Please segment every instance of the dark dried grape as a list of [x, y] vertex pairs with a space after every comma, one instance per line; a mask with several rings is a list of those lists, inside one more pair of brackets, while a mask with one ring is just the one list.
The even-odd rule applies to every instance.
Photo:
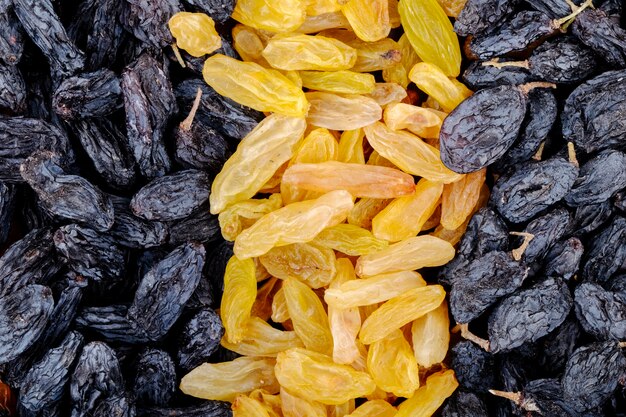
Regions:
[[626, 339], [626, 297], [619, 293], [615, 293], [604, 289], [598, 284], [589, 282], [584, 282], [577, 287], [574, 294], [575, 298], [575, 306], [576, 314], [584, 330], [599, 339], [612, 339], [621, 340]]
[[614, 195], [613, 200], [613, 206], [617, 209], [624, 213], [625, 211], [626, 213], [626, 190], [621, 190]]
[[476, 171], [492, 163], [504, 154], [516, 139], [526, 113], [527, 101], [526, 95], [517, 86], [501, 86], [479, 91], [464, 101], [458, 106], [445, 118], [440, 131], [440, 141], [441, 159], [448, 168], [460, 173], [466, 173]]
[[20, 60], [23, 52], [24, 44], [24, 40], [23, 31], [19, 22], [8, 5], [0, 11], [0, 61], [10, 65], [16, 65]]
[[186, 372], [187, 372], [207, 361], [212, 354], [216, 351], [224, 334], [224, 328], [218, 314], [210, 308], [205, 308], [197, 313], [190, 321], [186, 323], [182, 330], [177, 343], [178, 349], [176, 357], [178, 366]]
[[558, 242], [552, 247], [546, 256], [545, 263], [545, 274], [548, 276], [557, 276], [568, 280], [574, 276], [578, 270], [581, 259], [584, 252], [584, 247], [580, 239], [573, 237], [564, 241]]
[[106, 182], [108, 186], [118, 189], [128, 189], [135, 181], [135, 163], [127, 147], [126, 137], [106, 118], [73, 121], [71, 127], [97, 172]]
[[574, 206], [600, 203], [610, 198], [620, 190], [626, 187], [626, 154], [615, 150], [605, 150], [598, 154], [581, 166], [579, 176], [573, 185], [571, 190], [567, 196], [565, 196], [565, 200], [569, 205]]
[[138, 409], [137, 416], [140, 417], [232, 417], [231, 404], [229, 403], [218, 401], [208, 401], [198, 405], [196, 405], [184, 408], [160, 408], [156, 407], [152, 408], [142, 408]]
[[136, 413], [135, 405], [126, 394], [121, 394], [104, 399], [98, 406], [93, 413], [92, 417], [135, 417]]
[[520, 53], [525, 51], [544, 38], [554, 33], [559, 29], [559, 25], [548, 16], [543, 13], [534, 11], [520, 11], [509, 20], [499, 26], [492, 27], [486, 32], [477, 35], [469, 40], [465, 47], [466, 55], [471, 58], [484, 60], [511, 53]]
[[96, 2], [93, 19], [87, 39], [87, 67], [92, 70], [95, 70], [102, 67], [111, 67], [115, 61], [123, 39], [124, 30], [119, 20], [121, 8], [120, 3], [116, 0], [103, 0]]
[[208, 209], [204, 210], [200, 209], [186, 218], [175, 222], [170, 223], [169, 245], [179, 245], [185, 242], [194, 240], [205, 243], [209, 243], [217, 240], [221, 238], [221, 231], [217, 216], [210, 214]]
[[476, 61], [471, 63], [463, 73], [462, 77], [464, 82], [470, 89], [475, 90], [486, 88], [490, 88], [505, 85], [518, 85], [528, 83], [534, 79], [528, 68], [516, 66], [499, 66], [485, 65], [484, 61]]
[[579, 206], [575, 207], [572, 221], [569, 233], [578, 236], [592, 232], [603, 226], [611, 217], [613, 213], [610, 202], [608, 200], [600, 203]]
[[25, 110], [26, 102], [26, 86], [23, 78], [20, 72], [16, 66], [4, 65], [0, 64], [0, 109], [7, 110], [13, 113], [21, 113]]
[[608, 281], [613, 274], [617, 271], [626, 259], [626, 219], [622, 217], [615, 217], [611, 223], [602, 231], [596, 236], [592, 238], [590, 245], [588, 247], [582, 263], [582, 277], [586, 280], [602, 283]]
[[499, 299], [513, 292], [520, 287], [528, 273], [527, 269], [514, 260], [509, 253], [494, 251], [474, 260], [457, 271], [458, 276], [452, 280], [452, 287], [450, 293], [450, 309], [453, 316], [458, 323], [468, 323], [482, 314], [485, 310]]
[[221, 300], [222, 293], [224, 288], [224, 276], [227, 264], [230, 258], [234, 255], [233, 248], [233, 242], [223, 241], [214, 247], [207, 255], [207, 259], [204, 273], [211, 283], [211, 286], [214, 292], [214, 300]]
[[16, 358], [33, 344], [44, 331], [49, 318], [54, 308], [54, 302], [51, 291], [48, 287], [37, 285], [28, 285], [0, 298], [0, 365], [9, 362]]
[[177, 248], [146, 273], [140, 283], [133, 302], [128, 311], [128, 318], [144, 331], [151, 340], [158, 340], [167, 333], [174, 323], [180, 316], [186, 303], [194, 292], [201, 278], [205, 257], [205, 249], [200, 243], [188, 243]]
[[490, 351], [495, 352], [511, 350], [529, 342], [534, 342], [551, 332], [563, 322], [569, 313], [573, 302], [566, 285], [558, 278], [550, 278], [527, 289], [517, 292], [503, 300], [494, 310], [489, 317], [489, 335]]
[[37, 192], [39, 198], [47, 210], [60, 217], [86, 224], [100, 231], [106, 231], [112, 227], [114, 220], [113, 206], [109, 197], [82, 177], [66, 174], [60, 166], [58, 156], [48, 151], [42, 151], [34, 154], [21, 165], [20, 172], [25, 181]]
[[608, 148], [621, 149], [625, 148], [623, 137], [626, 133], [626, 119], [622, 116], [626, 111], [626, 86], [623, 80], [626, 75], [626, 70], [606, 72], [581, 84], [571, 93], [567, 99], [561, 116], [562, 132], [565, 139], [574, 143], [577, 149], [590, 153]]
[[454, 370], [460, 386], [464, 389], [476, 392], [486, 392], [495, 385], [494, 365], [492, 356], [470, 341], [461, 341], [451, 349], [451, 365]]
[[52, 104], [55, 112], [63, 118], [68, 120], [107, 116], [122, 107], [122, 93], [120, 80], [112, 70], [102, 69], [91, 73], [84, 73], [65, 79], [55, 91]]
[[139, 354], [137, 359], [136, 370], [133, 386], [137, 403], [143, 406], [166, 406], [170, 401], [176, 389], [176, 377], [175, 366], [171, 358], [167, 352], [156, 349], [148, 349]]
[[442, 417], [488, 417], [489, 415], [486, 405], [478, 396], [470, 392], [458, 391], [448, 399], [442, 411]]
[[125, 10], [121, 17], [126, 29], [130, 32], [138, 39], [144, 43], [155, 48], [159, 48], [171, 45], [174, 41], [167, 25], [170, 18], [176, 13], [183, 10], [179, 0], [126, 0]]
[[523, 232], [533, 236], [524, 251], [521, 257], [522, 262], [529, 266], [533, 273], [537, 271], [541, 266], [543, 260], [552, 246], [565, 234], [568, 228], [570, 220], [570, 215], [567, 210], [559, 208], [552, 211], [529, 222]]
[[53, 406], [61, 400], [70, 379], [70, 371], [83, 343], [83, 338], [81, 334], [76, 332], [70, 332], [59, 346], [49, 350], [40, 361], [34, 364], [26, 375], [20, 388], [19, 405], [30, 413], [38, 413], [46, 410]]
[[84, 67], [84, 55], [70, 40], [59, 18], [56, 14], [51, 0], [13, 0], [14, 10], [23, 27], [28, 35], [55, 68], [65, 74], [70, 75], [75, 73]]
[[574, 350], [582, 333], [575, 316], [569, 318], [549, 335], [544, 338], [541, 344], [541, 355], [539, 355], [541, 368], [550, 374], [560, 374], [562, 371], [569, 356]]
[[230, 155], [228, 144], [220, 133], [201, 119], [194, 121], [190, 128], [188, 129], [182, 125], [175, 129], [174, 135], [176, 139], [176, 158], [179, 163], [187, 168], [194, 168], [217, 173]]
[[132, 321], [127, 318], [128, 307], [123, 305], [112, 305], [103, 307], [84, 307], [76, 319], [76, 324], [79, 329], [92, 331], [98, 333], [106, 342], [120, 342], [130, 344], [137, 344], [149, 342], [149, 340], [142, 330], [135, 325]]
[[528, 5], [535, 10], [539, 11], [553, 18], [559, 18], [564, 17], [568, 15], [572, 12], [571, 4], [579, 6], [584, 1], [580, 0], [577, 0], [570, 2], [566, 0], [524, 0]]
[[121, 245], [132, 248], [148, 248], [162, 245], [166, 242], [169, 234], [169, 227], [164, 223], [156, 221], [147, 221], [136, 216], [132, 212], [130, 208], [130, 200], [118, 197], [112, 197], [115, 213], [115, 221], [113, 227], [109, 232], [117, 241]]
[[210, 190], [210, 178], [205, 172], [197, 170], [187, 170], [155, 179], [140, 190], [133, 196], [130, 206], [134, 214], [144, 219], [168, 221], [182, 219], [188, 216], [208, 201]]
[[576, 414], [569, 403], [563, 400], [563, 391], [559, 379], [540, 379], [531, 381], [526, 384], [522, 393], [522, 408], [528, 411], [534, 411], [539, 415], [555, 417], [570, 417]]
[[184, 0], [184, 2], [209, 15], [215, 22], [223, 23], [227, 21], [233, 12], [235, 5], [235, 0]]
[[611, 20], [607, 14], [601, 9], [587, 9], [580, 13], [577, 17], [572, 25], [572, 33], [576, 36], [599, 56], [612, 66], [622, 68], [626, 65], [626, 31], [619, 26], [619, 24]]
[[529, 220], [566, 196], [577, 179], [579, 170], [577, 166], [561, 158], [556, 157], [548, 160], [538, 162], [532, 161], [516, 166], [514, 171], [500, 177], [494, 186], [492, 191], [491, 200], [501, 215], [512, 223], [522, 223]]
[[600, 406], [611, 396], [626, 371], [626, 359], [622, 354], [617, 342], [610, 341], [590, 344], [579, 348], [569, 357], [562, 380], [562, 385], [565, 399], [576, 411], [580, 412]]
[[499, 24], [513, 13], [519, 1], [515, 0], [468, 0], [456, 19], [454, 23], [454, 30], [460, 36], [476, 35], [485, 31]]
[[91, 342], [84, 346], [71, 378], [70, 391], [72, 402], [71, 417], [84, 417], [91, 416], [101, 402], [122, 392], [124, 385], [119, 363], [114, 351], [107, 344], [100, 342]]
[[583, 46], [573, 38], [565, 37], [560, 37], [545, 42], [534, 50], [528, 60], [528, 63], [532, 74], [544, 81], [556, 83], [576, 83], [585, 79], [595, 72], [598, 65], [594, 53], [589, 49]]
[[126, 121], [129, 145], [143, 175], [148, 178], [152, 178], [163, 175], [170, 170], [170, 160], [165, 148], [163, 133], [170, 119], [177, 110], [176, 103], [168, 76], [157, 61], [145, 52], [129, 67], [122, 73], [122, 86], [126, 115]]
[[[4, 243], [7, 240], [11, 226], [12, 219], [14, 214], [16, 203], [16, 187], [12, 185], [3, 183], [0, 182], [0, 244]], [[0, 283], [0, 288], [2, 287]]]

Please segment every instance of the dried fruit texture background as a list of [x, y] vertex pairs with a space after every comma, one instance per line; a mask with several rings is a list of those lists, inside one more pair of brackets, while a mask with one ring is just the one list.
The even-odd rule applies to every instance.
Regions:
[[624, 416], [626, 361], [621, 351], [626, 335], [626, 169], [624, 107], [626, 41], [620, 1], [472, 0], [101, 0], [0, 0], [0, 239], [4, 247], [0, 262], [0, 416], [338, 416]]

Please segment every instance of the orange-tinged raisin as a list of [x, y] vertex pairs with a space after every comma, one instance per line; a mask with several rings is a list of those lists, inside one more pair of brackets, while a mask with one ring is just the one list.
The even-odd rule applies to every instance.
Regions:
[[441, 266], [450, 261], [455, 256], [455, 250], [451, 244], [441, 239], [427, 235], [412, 237], [396, 243], [376, 253], [361, 256], [358, 260], [356, 266], [357, 275], [362, 277], [375, 275], [383, 273], [417, 269], [425, 267]]
[[420, 274], [414, 271], [402, 271], [391, 273], [378, 275], [364, 279], [355, 280], [346, 282], [337, 287], [332, 287], [327, 290], [325, 294], [324, 299], [329, 306], [334, 306], [342, 308], [348, 308], [364, 306], [386, 301], [401, 295], [407, 291], [427, 285]]
[[241, 24], [238, 24], [233, 27], [232, 32], [233, 46], [237, 52], [244, 61], [254, 62], [265, 67], [269, 67], [269, 65], [262, 55], [265, 45], [258, 33], [255, 29]]
[[457, 36], [450, 21], [439, 4], [436, 0], [401, 0], [399, 6], [399, 11], [403, 27], [409, 41], [422, 61], [433, 63], [442, 69], [447, 76], [456, 77], [460, 74], [461, 54]]
[[263, 404], [256, 400], [245, 396], [241, 395], [236, 397], [232, 404], [231, 408], [233, 412], [233, 417], [270, 417], [269, 413], [263, 405]]
[[196, 58], [213, 52], [221, 47], [222, 43], [221, 38], [215, 29], [215, 25], [213, 19], [209, 16], [203, 13], [179, 12], [172, 16], [168, 23], [169, 28], [173, 36], [176, 40], [176, 45]]
[[434, 365], [443, 361], [446, 356], [448, 350], [450, 337], [450, 327], [447, 303], [444, 300], [441, 305], [432, 311], [417, 319], [413, 322], [411, 327], [412, 341], [415, 357], [420, 367], [429, 368]]
[[335, 265], [335, 255], [333, 250], [312, 242], [310, 243], [298, 243], [274, 248], [259, 258], [261, 262], [271, 275], [284, 280], [291, 277], [296, 278], [305, 283], [312, 288], [320, 288], [326, 286], [332, 281], [336, 274]]
[[427, 138], [434, 138], [438, 139], [441, 126], [446, 114], [432, 109], [420, 107], [404, 103], [393, 103], [386, 106], [383, 116], [386, 125], [393, 130], [399, 130], [406, 129], [420, 137]]
[[283, 183], [303, 189], [320, 192], [326, 192], [334, 190], [345, 190], [356, 197], [379, 198], [394, 198], [413, 194], [415, 186], [413, 177], [397, 169], [378, 166], [332, 161], [317, 163], [301, 163], [290, 166], [283, 175]]
[[224, 276], [224, 289], [220, 309], [220, 314], [225, 330], [225, 338], [232, 343], [238, 343], [245, 337], [247, 324], [251, 316], [251, 311], [257, 295], [257, 284], [253, 259], [240, 260], [236, 256], [232, 256], [227, 264]]
[[281, 287], [274, 295], [272, 302], [272, 313], [271, 318], [273, 322], [280, 323], [287, 322], [290, 318], [286, 301], [284, 291]]
[[213, 181], [210, 198], [210, 212], [217, 215], [229, 205], [252, 198], [272, 177], [281, 166], [291, 158], [298, 143], [302, 138], [306, 124], [304, 119], [273, 114], [262, 121], [240, 142], [236, 152], [228, 159]]
[[331, 357], [315, 352], [298, 348], [294, 348], [278, 354], [275, 370], [276, 377], [282, 387], [297, 396], [330, 405], [339, 405], [352, 399], [368, 395], [375, 390], [376, 385], [367, 373], [357, 371], [350, 366], [334, 363]]
[[393, 331], [402, 327], [429, 312], [435, 309], [441, 304], [445, 297], [445, 290], [439, 285], [430, 285], [423, 287], [415, 288], [389, 300], [383, 304], [368, 317], [363, 323], [359, 337], [362, 343], [369, 345], [386, 337]]
[[415, 83], [419, 89], [423, 91], [438, 102], [446, 112], [450, 112], [464, 100], [472, 95], [472, 91], [459, 82], [454, 79], [449, 78], [439, 67], [431, 63], [426, 62], [416, 63], [409, 73], [409, 79]]
[[385, 248], [388, 246], [388, 242], [374, 237], [370, 231], [355, 225], [349, 224], [340, 224], [328, 228], [324, 230], [318, 235], [313, 242], [319, 245], [330, 248], [342, 253], [352, 256], [358, 256], [376, 252]]
[[441, 162], [439, 150], [427, 144], [418, 137], [408, 132], [392, 130], [379, 121], [365, 127], [364, 130], [369, 143], [381, 156], [387, 159], [407, 173], [423, 177], [431, 181], [447, 183], [454, 182], [461, 178], [461, 175], [450, 170]]
[[266, 390], [258, 389], [253, 391], [249, 394], [249, 398], [253, 399], [261, 403], [270, 416], [268, 417], [282, 417], [282, 403], [280, 395], [271, 395]]
[[363, 198], [356, 202], [353, 209], [351, 211], [348, 216], [348, 223], [366, 229], [371, 229], [372, 219], [392, 201], [392, 199], [373, 199]]
[[368, 94], [374, 91], [376, 84], [375, 79], [373, 75], [345, 70], [340, 71], [325, 72], [321, 71], [300, 71], [303, 86], [309, 89], [334, 93], [357, 94]]
[[381, 212], [376, 215], [372, 221], [372, 232], [377, 238], [395, 242], [411, 237], [415, 236], [421, 231], [424, 224], [434, 212], [439, 203], [440, 198], [444, 189], [443, 184], [436, 182], [432, 182], [422, 178], [415, 187], [415, 191], [413, 195], [397, 198], [384, 208]]
[[324, 71], [347, 70], [354, 66], [357, 58], [357, 54], [355, 49], [335, 39], [321, 36], [314, 36], [303, 34], [294, 33], [274, 36], [270, 39], [263, 52], [263, 56], [272, 67], [284, 70], [311, 70]]
[[389, 0], [350, 0], [340, 7], [343, 13], [349, 21], [351, 26], [359, 38], [367, 42], [373, 42], [385, 38], [389, 34], [391, 27], [389, 16]]
[[[263, 320], [267, 320], [270, 318], [272, 311], [272, 302], [273, 296], [280, 286], [279, 280], [273, 276], [260, 286], [257, 291], [257, 295], [250, 314]], [[258, 275], [257, 277], [257, 283], [258, 281]]]
[[305, 19], [307, 2], [304, 0], [283, 0], [279, 1], [269, 0], [237, 0], [232, 16], [233, 19], [248, 26], [273, 32], [288, 32], [293, 31], [302, 25]]
[[257, 220], [264, 215], [276, 210], [282, 206], [282, 198], [280, 194], [272, 194], [268, 199], [249, 199], [235, 203], [229, 206], [219, 214], [218, 218], [222, 234], [225, 240], [234, 241], [238, 234], [243, 230], [251, 226]]
[[398, 410], [386, 401], [382, 400], [371, 400], [364, 403], [357, 408], [356, 408], [354, 412], [349, 415], [349, 417], [394, 417], [397, 411]]
[[181, 381], [180, 388], [183, 393], [199, 398], [211, 400], [233, 401], [237, 395], [246, 394], [256, 389], [264, 389], [272, 394], [279, 392], [279, 385], [274, 373], [276, 361], [272, 358], [241, 357], [229, 362], [215, 363], [204, 363], [184, 376]]
[[386, 337], [371, 344], [368, 351], [367, 364], [369, 372], [378, 387], [399, 397], [410, 397], [419, 386], [419, 368], [411, 347], [400, 330], [394, 330]]
[[425, 385], [419, 388], [412, 397], [400, 404], [396, 417], [431, 417], [443, 403], [458, 387], [458, 383], [452, 370], [445, 370], [429, 375]]
[[295, 396], [283, 387], [280, 390], [280, 395], [282, 402], [282, 411], [284, 417], [327, 417], [327, 406], [319, 402], [308, 399]]
[[284, 293], [289, 313], [293, 324], [294, 330], [308, 349], [321, 353], [332, 355], [333, 345], [333, 341], [329, 326], [328, 316], [321, 301], [313, 290], [305, 284], [293, 278], [284, 281], [282, 289]]
[[460, 13], [463, 9], [466, 3], [466, 0], [437, 0], [442, 7], [447, 16], [457, 18]]
[[440, 224], [441, 210], [441, 202], [440, 200], [435, 210], [428, 220], [426, 221], [422, 227], [422, 230], [430, 230], [436, 227]]
[[313, 126], [322, 127], [334, 130], [351, 130], [360, 128], [368, 125], [378, 120], [382, 117], [382, 108], [378, 105], [374, 99], [362, 95], [346, 94], [337, 94], [322, 92], [310, 92], [305, 94], [306, 98], [309, 102], [310, 106], [307, 116], [307, 122]]
[[312, 240], [324, 229], [343, 222], [354, 205], [352, 196], [344, 190], [330, 192], [316, 199], [293, 203], [279, 209], [264, 216], [249, 228], [243, 231], [235, 240], [234, 251], [237, 256], [241, 258], [257, 257], [267, 253], [272, 247], [283, 246], [294, 243], [304, 243]]
[[347, 130], [342, 133], [339, 141], [338, 152], [338, 160], [342, 162], [357, 163], [363, 164], [365, 161], [363, 149], [363, 145], [364, 133], [362, 129], [357, 129], [353, 130]]
[[243, 339], [237, 343], [231, 343], [225, 338], [222, 339], [221, 343], [225, 348], [242, 355], [257, 357], [276, 357], [277, 354], [285, 350], [296, 347], [304, 347], [303, 343], [294, 331], [282, 331], [274, 328], [261, 318], [257, 317], [253, 317], [248, 321], [247, 330]]
[[219, 54], [215, 54], [206, 60], [203, 69], [203, 78], [216, 92], [241, 104], [263, 112], [273, 112], [296, 117], [303, 116], [307, 113], [308, 105], [306, 98], [300, 87], [295, 84], [288, 78], [276, 70], [265, 68], [255, 62], [244, 62]]
[[441, 222], [442, 226], [449, 230], [454, 230], [461, 226], [472, 213], [479, 199], [481, 189], [486, 179], [486, 168], [466, 175], [462, 179], [456, 182], [445, 185], [442, 197]]
[[[330, 329], [333, 339], [333, 352], [332, 356], [335, 363], [346, 364], [351, 364], [359, 355], [359, 350], [357, 344], [357, 338], [361, 324], [361, 317], [358, 307], [346, 308], [345, 309], [337, 306], [328, 306], [328, 313]], [[342, 258], [336, 261], [337, 275], [328, 288], [337, 288], [342, 284], [356, 279], [353, 266], [349, 259]]]
[[396, 83], [377, 83], [374, 92], [366, 95], [367, 96], [373, 98], [382, 108], [393, 103], [399, 103], [407, 97], [407, 93], [405, 89], [400, 85]]

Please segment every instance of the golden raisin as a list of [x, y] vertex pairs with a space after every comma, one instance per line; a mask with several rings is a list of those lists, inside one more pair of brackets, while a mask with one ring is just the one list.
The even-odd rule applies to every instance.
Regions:
[[242, 355], [258, 357], [276, 357], [277, 354], [285, 350], [296, 347], [304, 347], [304, 345], [294, 331], [282, 331], [274, 328], [260, 318], [256, 317], [252, 317], [248, 322], [247, 329], [243, 339], [237, 343], [231, 343], [225, 338], [221, 341], [222, 346], [232, 351]]
[[307, 116], [307, 122], [313, 126], [322, 127], [334, 130], [351, 130], [360, 128], [368, 125], [378, 120], [382, 117], [382, 108], [378, 105], [374, 99], [362, 95], [346, 94], [335, 94], [323, 92], [310, 92], [306, 94], [306, 98], [309, 102], [310, 106]]
[[233, 19], [248, 26], [273, 32], [288, 32], [296, 30], [305, 21], [307, 1], [303, 0], [283, 0], [279, 1], [271, 0], [237, 0], [232, 16]]
[[428, 368], [443, 361], [447, 353], [450, 339], [449, 322], [447, 303], [444, 301], [439, 307], [419, 318], [414, 321], [411, 328], [413, 348], [417, 362], [421, 367]]
[[225, 336], [228, 341], [232, 343], [237, 343], [244, 339], [247, 330], [247, 325], [251, 315], [252, 308], [256, 298], [257, 292], [257, 285], [254, 262], [250, 259], [240, 260], [236, 256], [232, 256], [227, 264], [224, 276], [224, 289], [221, 304], [220, 312], [225, 331]]
[[209, 16], [203, 13], [179, 12], [172, 16], [168, 23], [169, 28], [173, 36], [176, 40], [176, 45], [196, 58], [213, 52], [222, 46], [221, 38], [215, 29], [215, 25], [213, 19]]
[[390, 392], [399, 397], [410, 397], [419, 386], [419, 368], [411, 347], [400, 330], [394, 330], [386, 337], [371, 344], [368, 351], [367, 364], [369, 372], [377, 386], [385, 391]]
[[354, 66], [357, 58], [356, 50], [349, 46], [335, 39], [318, 36], [312, 36], [304, 34], [286, 34], [274, 36], [270, 39], [263, 52], [265, 59], [275, 68], [286, 70], [312, 70], [323, 71], [346, 70]]
[[412, 397], [400, 404], [396, 417], [431, 417], [443, 403], [458, 387], [458, 383], [452, 370], [445, 370], [429, 375], [425, 385], [419, 388]]

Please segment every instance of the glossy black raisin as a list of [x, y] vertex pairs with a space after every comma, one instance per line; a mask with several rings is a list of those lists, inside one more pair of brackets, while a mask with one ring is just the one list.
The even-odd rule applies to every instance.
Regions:
[[87, 39], [87, 67], [93, 71], [104, 66], [109, 68], [115, 63], [124, 35], [124, 29], [120, 21], [120, 17], [122, 9], [119, 2], [115, 0], [105, 0], [96, 2], [96, 6], [93, 18]]
[[[568, 229], [570, 219], [570, 215], [568, 211], [564, 209], [558, 208], [529, 222], [523, 232], [533, 235], [533, 237], [528, 244], [521, 257], [522, 262], [529, 266], [531, 273], [535, 273], [541, 268], [542, 262], [553, 245], [564, 236]], [[523, 243], [521, 236], [519, 244]]]
[[569, 205], [574, 206], [600, 203], [610, 198], [620, 190], [626, 187], [626, 153], [621, 152], [614, 150], [604, 150], [598, 154], [581, 166], [579, 176], [574, 183], [571, 190], [565, 198], [565, 200]]
[[574, 235], [579, 236], [592, 232], [600, 228], [609, 221], [613, 213], [610, 201], [607, 201], [600, 203], [579, 206], [575, 207], [569, 233]]
[[227, 142], [224, 138], [217, 130], [210, 126], [203, 119], [196, 119], [189, 128], [182, 125], [175, 129], [174, 134], [176, 141], [176, 160], [182, 165], [187, 168], [195, 168], [217, 173], [231, 154]]
[[594, 73], [597, 69], [598, 65], [594, 52], [590, 49], [582, 45], [573, 38], [565, 37], [560, 37], [553, 40], [548, 40], [534, 50], [528, 60], [528, 63], [532, 74], [539, 79], [549, 82], [566, 84], [579, 82], [585, 79]]
[[564, 17], [572, 13], [572, 9], [570, 4], [579, 5], [584, 1], [576, 0], [569, 3], [565, 0], [524, 0], [528, 5], [535, 10], [539, 11], [553, 18], [559, 18]]
[[179, 0], [126, 0], [125, 10], [121, 17], [126, 29], [132, 33], [135, 37], [144, 43], [156, 48], [160, 48], [172, 44], [174, 40], [167, 25], [170, 18], [176, 13], [183, 10]]
[[8, 3], [5, 8], [0, 8], [0, 61], [10, 65], [16, 65], [20, 60], [23, 52], [24, 44], [24, 38], [23, 31], [19, 22], [13, 12]]
[[546, 256], [545, 261], [545, 274], [548, 276], [556, 276], [561, 277], [567, 280], [571, 278], [577, 273], [584, 250], [584, 247], [580, 239], [573, 237], [563, 241], [557, 242], [550, 250]]
[[209, 15], [214, 20], [217, 22], [223, 23], [227, 21], [233, 12], [235, 5], [235, 0], [184, 0], [184, 2]]
[[481, 398], [471, 392], [457, 391], [453, 396], [448, 399], [442, 411], [442, 417], [465, 417], [469, 416], [478, 417], [488, 417], [489, 415], [486, 405]]
[[167, 224], [156, 221], [147, 221], [134, 215], [130, 207], [130, 200], [118, 197], [112, 197], [115, 213], [115, 223], [109, 232], [117, 241], [121, 245], [132, 248], [147, 248], [159, 246], [167, 242], [169, 231]]
[[129, 396], [124, 393], [104, 399], [102, 402], [101, 401], [93, 413], [93, 417], [135, 417], [136, 413], [135, 405]]
[[580, 13], [577, 17], [572, 25], [572, 33], [576, 36], [609, 64], [615, 67], [622, 68], [626, 65], [626, 30], [622, 29], [617, 23], [610, 19], [608, 15], [601, 9], [587, 9]]
[[484, 61], [476, 61], [469, 64], [469, 65], [462, 75], [463, 81], [470, 89], [475, 90], [486, 88], [490, 88], [505, 85], [518, 85], [527, 83], [535, 79], [527, 68], [516, 66], [500, 66], [484, 65]]
[[499, 24], [514, 12], [519, 1], [501, 0], [468, 0], [460, 13], [454, 23], [454, 30], [460, 36], [476, 35], [489, 29]]
[[105, 117], [122, 107], [122, 93], [120, 79], [112, 70], [102, 69], [91, 73], [84, 73], [65, 79], [56, 90], [53, 97], [53, 110], [64, 119], [82, 119], [90, 117]]
[[127, 319], [128, 307], [123, 305], [111, 305], [102, 307], [84, 307], [76, 318], [76, 324], [79, 329], [96, 333], [104, 340], [108, 342], [120, 342], [130, 344], [139, 344], [148, 342], [149, 340], [142, 329], [138, 328], [133, 321]]
[[0, 109], [2, 109], [16, 114], [21, 113], [26, 109], [26, 86], [23, 78], [17, 66], [5, 65], [0, 64]]
[[210, 214], [209, 210], [204, 210], [200, 209], [186, 218], [170, 223], [169, 243], [172, 245], [178, 245], [191, 240], [199, 241], [205, 243], [213, 242], [221, 239], [221, 231], [217, 216]]

